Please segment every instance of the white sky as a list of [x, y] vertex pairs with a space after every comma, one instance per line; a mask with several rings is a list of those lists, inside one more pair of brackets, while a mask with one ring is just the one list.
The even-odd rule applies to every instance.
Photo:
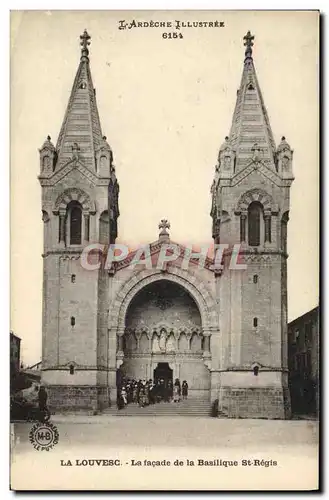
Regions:
[[[290, 321], [318, 304], [318, 139], [318, 50], [317, 13], [313, 12], [137, 12], [90, 12], [19, 12], [12, 15], [11, 88], [11, 216], [12, 316], [11, 327], [22, 340], [22, 356], [25, 364], [39, 361], [41, 354], [42, 245], [41, 190], [37, 177], [39, 173], [39, 149], [48, 133], [56, 143], [80, 57], [79, 36], [86, 27], [93, 38], [90, 50], [91, 67], [103, 132], [113, 149], [120, 187], [120, 240], [134, 245], [155, 240], [158, 234], [157, 224], [163, 216], [171, 221], [171, 239], [183, 243], [203, 243], [211, 240], [210, 196], [209, 190], [219, 147], [230, 128], [244, 57], [243, 37], [249, 29], [255, 35], [254, 58], [257, 73], [276, 143], [284, 134], [294, 150], [294, 167], [295, 181], [291, 189], [291, 205], [288, 238], [288, 288]], [[161, 28], [118, 30], [118, 19], [151, 20], [216, 20], [225, 22], [225, 28], [184, 29], [182, 40], [163, 40]]]

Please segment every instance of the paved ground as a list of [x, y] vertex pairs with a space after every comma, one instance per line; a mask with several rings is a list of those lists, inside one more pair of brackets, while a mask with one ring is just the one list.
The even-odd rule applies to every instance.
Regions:
[[[29, 485], [35, 487], [42, 483], [61, 489], [72, 485], [72, 473], [79, 477], [76, 487], [87, 487], [92, 477], [94, 482], [97, 474], [99, 483], [93, 488], [101, 488], [104, 481], [111, 479], [111, 484], [106, 484], [108, 489], [114, 489], [117, 480], [121, 488], [147, 489], [153, 485], [156, 477], [159, 487], [163, 479], [165, 487], [187, 488], [184, 477], [189, 477], [189, 484], [194, 487], [205, 481], [203, 488], [210, 489], [213, 481], [217, 489], [232, 488], [231, 482], [239, 489], [243, 487], [246, 481], [252, 480], [253, 487], [267, 489], [270, 480], [270, 489], [277, 487], [288, 488], [291, 480], [295, 487], [316, 488], [318, 423], [313, 421], [234, 420], [230, 419], [167, 417], [115, 417], [107, 415], [95, 416], [67, 416], [53, 416], [52, 422], [58, 427], [59, 443], [49, 452], [35, 450], [29, 440], [29, 433], [33, 424], [21, 423], [13, 424], [14, 434], [13, 473], [32, 467], [31, 475], [25, 473], [22, 487]], [[77, 460], [100, 459], [120, 460], [120, 467], [97, 467], [93, 465], [79, 466]], [[238, 461], [238, 470], [217, 463], [204, 466], [197, 460], [216, 460], [234, 460]], [[264, 460], [264, 465], [247, 467], [243, 467], [242, 460]], [[143, 465], [145, 460], [170, 461], [171, 468], [163, 465]], [[175, 459], [182, 460], [182, 467], [173, 467]], [[194, 468], [187, 467], [187, 460], [195, 460]], [[71, 460], [72, 466], [64, 466], [62, 461]], [[140, 460], [141, 466], [135, 465]], [[154, 476], [161, 471], [161, 476]]]

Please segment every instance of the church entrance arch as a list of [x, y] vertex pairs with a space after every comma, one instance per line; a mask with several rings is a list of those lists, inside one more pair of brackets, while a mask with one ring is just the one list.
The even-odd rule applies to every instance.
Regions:
[[205, 341], [200, 310], [195, 300], [184, 286], [168, 279], [160, 279], [147, 284], [134, 294], [126, 310], [124, 328], [119, 340], [119, 350], [118, 355], [121, 359], [121, 368], [125, 378], [135, 380], [153, 380], [162, 379], [166, 381], [176, 379], [187, 380], [190, 390], [190, 394], [200, 397], [208, 397], [210, 389], [210, 372], [205, 363]]

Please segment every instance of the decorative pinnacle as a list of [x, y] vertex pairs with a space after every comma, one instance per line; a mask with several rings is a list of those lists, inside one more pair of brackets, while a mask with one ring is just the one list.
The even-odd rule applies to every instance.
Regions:
[[252, 48], [254, 44], [253, 41], [255, 37], [253, 35], [252, 36], [250, 31], [248, 31], [246, 35], [243, 38], [244, 42], [244, 46], [246, 46], [245, 54], [245, 58], [252, 58]]
[[88, 60], [89, 52], [88, 47], [90, 44], [90, 40], [91, 38], [86, 29], [85, 29], [82, 35], [80, 35], [80, 45], [82, 46], [81, 53], [81, 60], [83, 60], [83, 58], [87, 58], [84, 60]]
[[160, 239], [166, 239], [169, 235], [169, 234], [166, 229], [170, 229], [170, 224], [168, 220], [166, 219], [162, 219], [159, 224], [158, 227], [160, 231], [159, 236]]

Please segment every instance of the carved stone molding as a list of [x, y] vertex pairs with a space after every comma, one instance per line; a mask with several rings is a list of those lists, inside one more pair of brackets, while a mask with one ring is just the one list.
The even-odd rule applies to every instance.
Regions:
[[264, 210], [268, 213], [275, 211], [277, 212], [277, 207], [274, 203], [272, 196], [264, 190], [258, 188], [254, 188], [245, 192], [240, 198], [237, 204], [235, 212], [237, 216], [239, 215], [247, 210], [249, 205], [253, 202], [258, 202], [262, 204], [264, 208]]
[[[183, 334], [193, 336], [191, 335], [196, 334], [202, 337], [202, 331], [201, 327], [196, 326], [186, 327], [175, 327], [164, 325], [157, 325], [159, 326], [148, 328], [147, 326], [134, 329], [128, 328], [124, 330], [125, 334], [140, 334], [140, 335], [144, 333], [149, 336], [153, 336], [154, 334], [159, 336], [164, 331], [168, 337], [172, 334], [174, 335], [178, 334], [178, 336]], [[123, 335], [121, 328], [119, 335]]]
[[39, 178], [41, 186], [52, 186], [56, 184], [63, 178], [69, 174], [70, 172], [76, 168], [79, 172], [91, 181], [94, 186], [98, 181], [98, 177], [85, 166], [81, 164], [79, 160], [73, 160], [70, 158], [62, 160], [51, 177], [46, 177], [40, 174]]
[[75, 260], [79, 260], [80, 259], [80, 255], [76, 255], [70, 254], [69, 255], [63, 254], [65, 255], [61, 255], [60, 258], [63, 261]]
[[[116, 264], [116, 269], [117, 271], [124, 268], [128, 267], [133, 261], [136, 254], [137, 250], [133, 250], [135, 251], [130, 252], [128, 256], [124, 259]], [[163, 242], [156, 241], [156, 242], [151, 243], [150, 248], [150, 255], [152, 256], [160, 252], [161, 248]], [[174, 242], [171, 242], [172, 244], [177, 246], [180, 250], [180, 256], [189, 255], [189, 249], [182, 245], [178, 244]], [[212, 270], [213, 263], [213, 259], [212, 259], [207, 256], [205, 260], [204, 267], [207, 269]], [[198, 259], [191, 257], [189, 262], [199, 265]], [[168, 262], [167, 271], [171, 267]]]
[[211, 326], [218, 329], [218, 324], [216, 302], [205, 284], [195, 276], [179, 268], [173, 267], [164, 275], [159, 270], [144, 270], [130, 277], [122, 286], [118, 293], [111, 309], [111, 314], [109, 317], [109, 328], [114, 327], [124, 328], [126, 315], [130, 303], [134, 296], [146, 286], [159, 280], [164, 279], [176, 283], [184, 288], [193, 298], [199, 309], [203, 328], [207, 328]]
[[[140, 346], [139, 341], [143, 334], [147, 335], [149, 342], [149, 348], [147, 352], [151, 352], [157, 354], [161, 353], [172, 354], [185, 352], [186, 353], [195, 353], [202, 354], [201, 341], [200, 344], [200, 348], [192, 351], [190, 342], [194, 335], [201, 339], [203, 336], [200, 328], [196, 327], [197, 328], [168, 328], [161, 326], [162, 327], [154, 328], [126, 329], [125, 336], [128, 343], [129, 339], [137, 340], [136, 345], [133, 341], [133, 348], [130, 347], [126, 348], [126, 352], [133, 353], [140, 352]], [[185, 349], [179, 349], [179, 340], [182, 336], [186, 336], [188, 347]], [[169, 345], [170, 338], [174, 337], [172, 345]], [[119, 347], [123, 345], [122, 341], [119, 343]], [[122, 338], [124, 337], [119, 337], [119, 342]]]
[[79, 188], [73, 187], [67, 189], [58, 196], [53, 209], [53, 214], [58, 215], [62, 210], [65, 213], [67, 205], [72, 201], [76, 201], [80, 203], [84, 211], [90, 214], [95, 214], [96, 212], [95, 203], [86, 192]]

